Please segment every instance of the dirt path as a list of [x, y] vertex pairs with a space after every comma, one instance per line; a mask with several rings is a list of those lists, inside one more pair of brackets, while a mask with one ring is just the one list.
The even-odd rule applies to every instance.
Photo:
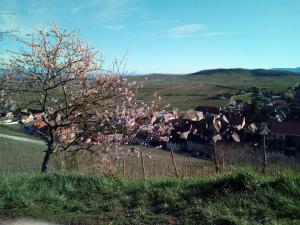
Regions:
[[26, 142], [31, 143], [44, 145], [44, 142], [38, 140], [34, 140], [29, 138], [21, 137], [14, 136], [5, 134], [1, 134], [0, 132], [0, 137], [3, 138], [11, 139], [12, 140]]
[[58, 224], [49, 223], [41, 221], [34, 220], [28, 219], [21, 219], [13, 221], [1, 221], [1, 218], [0, 220], [0, 225], [56, 225]]

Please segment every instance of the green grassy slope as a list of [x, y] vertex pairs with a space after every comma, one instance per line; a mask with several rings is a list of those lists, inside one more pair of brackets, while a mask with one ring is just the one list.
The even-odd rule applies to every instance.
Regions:
[[3, 134], [15, 136], [19, 137], [32, 138], [32, 136], [25, 134], [20, 132], [20, 129], [18, 124], [9, 125], [5, 124], [0, 124], [0, 134]]
[[11, 174], [27, 172], [36, 172], [40, 171], [40, 168], [44, 153], [43, 151], [46, 150], [46, 146], [44, 145], [32, 143], [17, 141], [4, 138], [0, 138], [0, 174]]
[[[23, 142], [18, 140], [14, 140], [6, 138], [0, 137], [0, 174], [11, 174], [29, 172], [36, 172], [40, 171], [40, 167], [44, 154], [44, 150], [46, 150], [46, 145], [38, 143]], [[35, 140], [39, 140], [38, 138], [20, 132], [19, 125], [17, 124], [15, 125], [0, 125], [0, 134], [3, 134], [18, 137], [30, 139]]]
[[[18, 173], [39, 172], [46, 147], [46, 145], [41, 144], [18, 141], [0, 137], [0, 175], [10, 175]], [[93, 174], [100, 174], [107, 173], [109, 164], [102, 161], [102, 157], [97, 157], [85, 151], [79, 152], [75, 155], [71, 153], [60, 153], [54, 154], [49, 166], [51, 171], [65, 170], [70, 171], [78, 171]], [[170, 152], [161, 149], [142, 147], [144, 146], [133, 146], [138, 150], [151, 155], [151, 159], [146, 157], [144, 159], [146, 174], [148, 176], [154, 176], [153, 167], [153, 159], [156, 163], [156, 175], [174, 176], [174, 171]], [[192, 157], [174, 153], [178, 169], [181, 176], [184, 172], [184, 164], [185, 156], [189, 169], [189, 176], [198, 176], [211, 174], [214, 170], [213, 163]], [[142, 178], [141, 162], [140, 158], [127, 156], [127, 151], [131, 146], [122, 146], [123, 150], [125, 154], [114, 162], [116, 173], [121, 174], [123, 173], [121, 164], [125, 161], [126, 165], [126, 178], [131, 179]], [[204, 172], [200, 169], [202, 165], [204, 168]]]
[[[41, 163], [45, 153], [46, 145], [42, 143], [32, 143], [0, 137], [0, 174], [11, 174], [29, 172], [40, 172]], [[144, 158], [147, 177], [148, 176], [153, 176], [153, 160], [156, 159], [156, 171], [157, 175], [174, 175], [170, 152], [161, 149], [142, 147], [144, 146], [122, 146], [124, 156], [122, 156], [114, 163], [117, 165], [122, 164], [124, 160], [126, 164], [126, 178], [138, 178], [142, 177], [141, 165], [140, 158], [127, 156], [129, 148], [134, 147], [135, 149], [151, 155], [151, 159], [146, 157]], [[101, 166], [103, 163], [100, 158], [83, 151], [84, 152], [77, 152], [76, 156], [73, 154], [62, 153], [54, 154], [52, 159], [50, 161], [50, 170], [60, 170], [77, 171], [96, 174], [101, 174], [106, 172], [107, 167], [102, 168]], [[207, 175], [213, 171], [213, 164], [193, 157], [175, 153], [175, 156], [178, 168], [183, 171], [184, 161], [185, 156], [189, 167], [189, 176], [198, 176], [202, 174], [198, 167], [205, 166]], [[35, 140], [40, 140], [36, 137], [21, 133], [18, 125], [0, 125], [0, 134], [8, 135]], [[122, 174], [122, 168], [116, 165], [117, 173]]]
[[[261, 70], [229, 69], [225, 70], [209, 70], [187, 75], [165, 75], [156, 74], [147, 76], [144, 87], [139, 93], [138, 97], [149, 103], [153, 98], [154, 91], [157, 91], [162, 98], [162, 103], [165, 104], [169, 103], [173, 106], [176, 106], [183, 110], [193, 108], [198, 105], [214, 105], [219, 106], [228, 103], [229, 100], [212, 100], [210, 97], [226, 92], [235, 92], [237, 89], [253, 87], [264, 88], [271, 90], [280, 91], [284, 90], [290, 86], [294, 86], [300, 83], [300, 75], [283, 71]], [[135, 76], [130, 79], [140, 81], [145, 79], [146, 76]]]
[[23, 175], [8, 177], [0, 177], [0, 216], [5, 217], [32, 217], [67, 224], [82, 224], [86, 225], [105, 224], [218, 224], [295, 224], [300, 224], [300, 176], [295, 174], [285, 174], [276, 178], [260, 177], [246, 173], [240, 173], [232, 175], [224, 175], [206, 180], [200, 179], [149, 179], [145, 181], [126, 181], [117, 177], [97, 177], [74, 174], [50, 174]]

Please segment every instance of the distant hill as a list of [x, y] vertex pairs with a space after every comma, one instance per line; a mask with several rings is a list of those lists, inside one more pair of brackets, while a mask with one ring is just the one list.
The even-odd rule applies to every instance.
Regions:
[[281, 76], [292, 75], [296, 75], [296, 73], [291, 71], [280, 70], [276, 70], [272, 69], [271, 70], [263, 69], [246, 69], [238, 68], [235, 68], [231, 69], [219, 69], [203, 70], [193, 73], [187, 75], [194, 75], [192, 76], [199, 75], [203, 76], [208, 75], [232, 75], [239, 76], [243, 75], [258, 76]]
[[295, 67], [297, 68], [274, 68], [271, 70], [283, 71], [287, 71], [296, 73], [300, 73], [300, 67]]
[[[189, 74], [182, 75], [168, 74], [150, 74], [143, 76], [135, 76], [128, 78], [137, 81], [145, 81], [144, 86], [138, 93], [138, 99], [142, 100], [147, 103], [151, 103], [153, 100], [153, 93], [156, 91], [162, 98], [161, 104], [165, 105], [169, 104], [182, 110], [186, 110], [194, 108], [199, 105], [210, 106], [220, 106], [228, 103], [230, 99], [218, 99], [216, 96], [223, 93], [229, 93], [234, 94], [241, 89], [248, 89], [252, 87], [262, 88], [276, 92], [284, 91], [288, 88], [300, 84], [300, 74], [287, 71], [283, 71], [259, 69], [250, 69], [235, 68], [231, 69], [220, 69], [204, 70]], [[147, 81], [145, 78], [147, 75]]]

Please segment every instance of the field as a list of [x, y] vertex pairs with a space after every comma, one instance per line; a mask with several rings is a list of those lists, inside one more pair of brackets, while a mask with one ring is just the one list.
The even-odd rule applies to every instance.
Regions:
[[264, 88], [268, 90], [279, 91], [283, 91], [300, 83], [300, 75], [292, 74], [284, 72], [272, 73], [268, 75], [269, 71], [265, 71], [266, 74], [258, 74], [250, 70], [230, 70], [224, 71], [215, 70], [208, 72], [201, 72], [200, 74], [184, 75], [161, 75], [137, 76], [131, 77], [131, 79], [140, 81], [145, 80], [144, 87], [138, 94], [138, 98], [147, 102], [151, 102], [153, 98], [153, 94], [156, 90], [162, 98], [162, 105], [171, 104], [171, 107], [177, 107], [181, 110], [185, 110], [194, 108], [198, 105], [219, 106], [229, 103], [229, 99], [225, 100], [212, 99], [210, 98], [225, 92], [233, 93], [239, 89], [246, 89], [251, 87]]

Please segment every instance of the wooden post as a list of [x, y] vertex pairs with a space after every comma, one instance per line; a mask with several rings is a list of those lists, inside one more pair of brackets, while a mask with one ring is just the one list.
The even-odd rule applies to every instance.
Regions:
[[177, 178], [179, 177], [176, 164], [174, 156], [173, 150], [171, 147], [171, 155], [174, 168], [175, 174]]
[[187, 159], [188, 158], [184, 157], [184, 171], [185, 177], [188, 177], [188, 172]]
[[263, 136], [262, 137], [262, 171], [265, 175], [267, 172], [267, 158], [266, 143], [266, 139], [265, 141], [266, 136], [269, 132], [268, 128], [267, 130], [267, 126], [266, 124], [262, 124], [262, 128], [260, 132], [259, 131], [259, 135]]
[[112, 158], [110, 158], [109, 161], [109, 167], [110, 173], [115, 174], [116, 170], [116, 167], [115, 166]]
[[202, 161], [201, 166], [201, 172], [203, 178], [204, 176], [204, 163]]
[[214, 158], [215, 168], [215, 172], [218, 173], [219, 171], [218, 161], [217, 156], [216, 145], [215, 141], [213, 145], [214, 151]]
[[156, 161], [157, 160], [153, 159], [153, 175], [155, 178], [156, 174]]
[[224, 163], [225, 165], [224, 159], [224, 155], [222, 155], [221, 160], [221, 171], [223, 174], [225, 170], [225, 166]]
[[143, 179], [147, 179], [146, 178], [145, 165], [144, 164], [143, 153], [141, 153], [141, 163], [142, 167]]
[[125, 175], [126, 177], [125, 168], [125, 161], [123, 159], [122, 170], [124, 180], [126, 178]]
[[266, 145], [265, 140], [265, 136], [264, 134], [262, 138], [263, 140], [263, 147], [262, 145], [263, 149], [262, 148], [263, 152], [263, 161], [262, 170], [265, 175], [267, 171], [267, 158]]

